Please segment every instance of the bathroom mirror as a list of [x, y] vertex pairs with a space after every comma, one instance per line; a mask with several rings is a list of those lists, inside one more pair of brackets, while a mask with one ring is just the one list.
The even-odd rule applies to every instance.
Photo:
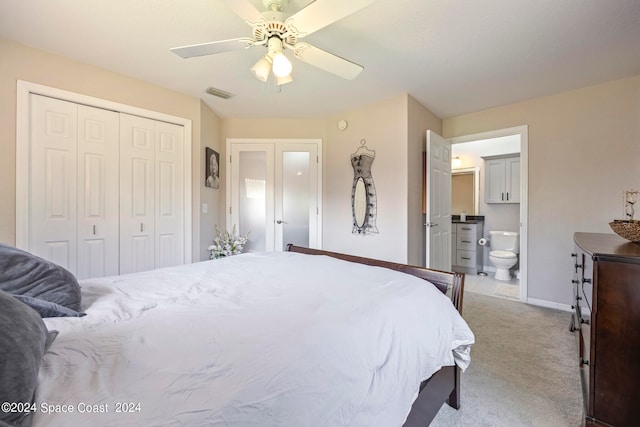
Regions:
[[471, 168], [453, 169], [451, 174], [452, 180], [452, 185], [451, 214], [458, 215], [464, 211], [469, 215], [479, 215], [479, 167], [473, 167]]

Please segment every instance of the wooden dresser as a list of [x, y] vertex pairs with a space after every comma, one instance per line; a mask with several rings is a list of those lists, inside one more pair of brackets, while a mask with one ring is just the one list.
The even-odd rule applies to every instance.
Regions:
[[571, 330], [577, 333], [580, 368], [585, 408], [585, 426], [640, 426], [640, 244], [632, 243], [614, 234], [574, 233], [575, 250], [572, 256], [574, 275], [572, 281], [574, 310], [572, 315]]

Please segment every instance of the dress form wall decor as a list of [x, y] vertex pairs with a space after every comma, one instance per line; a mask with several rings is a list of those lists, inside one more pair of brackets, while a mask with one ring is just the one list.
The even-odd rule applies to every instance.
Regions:
[[351, 163], [354, 170], [354, 177], [352, 187], [352, 198], [351, 196], [353, 222], [352, 233], [355, 234], [365, 235], [378, 234], [378, 230], [376, 226], [377, 202], [374, 182], [372, 176], [371, 169], [375, 156], [375, 150], [371, 150], [366, 147], [366, 141], [362, 138], [360, 146], [355, 153], [351, 154]]

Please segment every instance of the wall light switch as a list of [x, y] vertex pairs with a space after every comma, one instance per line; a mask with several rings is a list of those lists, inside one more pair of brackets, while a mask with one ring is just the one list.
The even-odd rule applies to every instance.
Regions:
[[208, 213], [208, 207], [207, 203], [203, 203], [202, 206], [202, 213], [204, 214]]

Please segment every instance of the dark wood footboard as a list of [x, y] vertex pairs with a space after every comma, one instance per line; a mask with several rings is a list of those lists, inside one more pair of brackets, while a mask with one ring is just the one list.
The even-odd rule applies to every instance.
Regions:
[[[445, 366], [428, 379], [422, 382], [418, 396], [414, 402], [403, 427], [423, 427], [429, 425], [445, 401], [456, 410], [460, 407], [460, 369], [456, 366]], [[454, 306], [462, 315], [462, 310], [464, 283], [464, 274], [460, 273], [447, 272], [368, 258], [315, 249], [306, 248], [289, 244], [286, 251], [315, 255], [322, 255], [329, 256], [347, 261], [397, 270], [423, 279], [432, 283], [442, 292], [449, 295]]]

